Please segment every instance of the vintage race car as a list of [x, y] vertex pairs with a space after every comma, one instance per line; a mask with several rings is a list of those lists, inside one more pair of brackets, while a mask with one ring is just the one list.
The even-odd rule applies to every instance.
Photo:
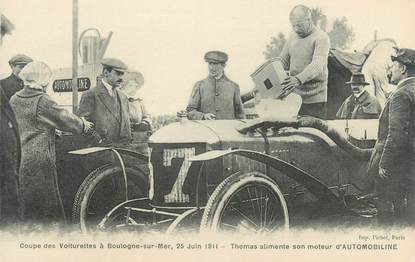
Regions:
[[[151, 136], [141, 149], [132, 151], [110, 147], [89, 148], [71, 151], [74, 161], [70, 162], [65, 154], [62, 171], [70, 174], [62, 181], [67, 181], [66, 194], [66, 209], [72, 213], [72, 219], [83, 231], [118, 228], [143, 228], [154, 227], [171, 232], [191, 227], [199, 229], [249, 231], [263, 232], [281, 228], [309, 226], [310, 221], [326, 224], [330, 221], [340, 221], [348, 223], [371, 223], [376, 214], [372, 204], [371, 179], [365, 174], [371, 150], [376, 140], [378, 120], [333, 120], [340, 105], [351, 92], [349, 87], [345, 85], [354, 71], [365, 71], [362, 65], [383, 65], [390, 57], [391, 41], [374, 41], [364, 53], [348, 53], [331, 49], [328, 61], [329, 76], [328, 83], [327, 121], [306, 117], [295, 119], [282, 119], [279, 114], [248, 120], [191, 121], [184, 118], [179, 122], [163, 127]], [[278, 86], [278, 74], [273, 74], [276, 61], [270, 60], [254, 73], [257, 87], [264, 85], [259, 91], [263, 98], [275, 95], [270, 93]], [[386, 90], [386, 76], [384, 70], [378, 74], [376, 70], [370, 70], [373, 89]], [[72, 168], [79, 169], [80, 176], [73, 176]], [[380, 58], [369, 61], [379, 49]], [[259, 116], [254, 112], [247, 112], [251, 119]], [[65, 153], [80, 146], [65, 147]], [[97, 160], [101, 159], [104, 165], [99, 165]], [[76, 177], [75, 182], [67, 177]], [[80, 183], [79, 178], [86, 178]]]
[[[371, 203], [372, 195], [370, 191], [371, 180], [366, 175], [366, 169], [376, 134], [377, 120], [343, 120], [325, 121], [311, 117], [303, 117], [296, 119], [269, 119], [237, 120], [193, 121], [185, 119], [162, 128], [149, 138], [149, 157], [136, 153], [139, 162], [148, 160], [150, 173], [148, 197], [141, 197], [134, 199], [128, 197], [128, 178], [124, 175], [125, 201], [122, 201], [108, 213], [92, 220], [85, 215], [80, 224], [82, 230], [139, 229], [155, 228], [171, 232], [186, 230], [190, 228], [199, 230], [251, 232], [270, 232], [290, 227], [309, 227], [311, 222], [317, 225], [331, 223], [371, 223], [376, 215], [376, 210]], [[103, 190], [100, 181], [90, 181], [89, 194], [83, 197], [84, 204], [94, 197], [94, 193]], [[111, 148], [92, 148], [71, 152], [75, 154], [86, 154], [118, 150]], [[122, 149], [121, 154], [128, 152]]]

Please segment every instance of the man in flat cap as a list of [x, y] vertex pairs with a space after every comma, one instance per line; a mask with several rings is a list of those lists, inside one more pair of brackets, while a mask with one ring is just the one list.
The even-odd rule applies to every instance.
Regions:
[[375, 191], [379, 194], [379, 198], [376, 203], [378, 211], [378, 218], [380, 223], [389, 224], [395, 222], [406, 222], [414, 225], [415, 221], [415, 140], [415, 51], [411, 49], [397, 49], [397, 54], [391, 57], [393, 63], [389, 70], [388, 75], [391, 84], [397, 85], [397, 89], [389, 98], [379, 118], [378, 140], [373, 151], [369, 167], [369, 174], [375, 178]]
[[290, 14], [290, 20], [293, 30], [283, 48], [280, 55], [281, 60], [285, 69], [289, 71], [289, 76], [281, 83], [286, 96], [293, 91], [302, 97], [302, 105], [299, 112], [300, 115], [308, 115], [317, 117], [326, 120], [327, 87], [328, 79], [328, 71], [327, 64], [330, 45], [328, 34], [313, 25], [311, 18], [311, 11], [308, 7], [301, 5], [297, 5], [292, 10]]
[[102, 138], [104, 143], [117, 144], [124, 143], [128, 144], [131, 140], [131, 136], [129, 112], [128, 98], [121, 91], [117, 90], [122, 81], [122, 77], [128, 68], [121, 60], [110, 58], [102, 59], [101, 63], [103, 67], [102, 75], [102, 79], [97, 81], [97, 86], [83, 93], [80, 102], [79, 109], [77, 113], [79, 116], [84, 117], [89, 121], [93, 122], [96, 130]]
[[226, 53], [219, 51], [210, 51], [205, 54], [204, 59], [208, 64], [209, 76], [195, 84], [187, 107], [188, 119], [199, 120], [228, 119], [240, 119], [245, 118], [241, 98], [239, 86], [225, 76], [224, 71], [228, 57]]
[[4, 79], [0, 80], [0, 84], [2, 87], [5, 95], [8, 100], [18, 91], [20, 91], [23, 87], [23, 82], [19, 77], [18, 75], [25, 65], [33, 61], [30, 57], [27, 56], [22, 54], [19, 54], [14, 56], [9, 60], [9, 64], [12, 70], [12, 72], [10, 76]]
[[370, 84], [365, 81], [365, 75], [361, 73], [355, 73], [351, 75], [351, 80], [345, 83], [351, 86], [352, 94], [344, 100], [336, 115], [337, 119], [378, 119], [379, 115], [381, 111], [381, 106], [376, 97], [372, 96], [364, 87]]

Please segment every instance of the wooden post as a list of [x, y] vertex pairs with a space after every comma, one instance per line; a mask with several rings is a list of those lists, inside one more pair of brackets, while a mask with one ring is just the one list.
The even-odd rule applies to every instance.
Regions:
[[78, 0], [73, 0], [73, 10], [72, 8], [73, 15], [72, 20], [73, 24], [72, 33], [72, 89], [73, 113], [76, 113], [78, 110], [78, 80], [77, 82], [78, 76]]

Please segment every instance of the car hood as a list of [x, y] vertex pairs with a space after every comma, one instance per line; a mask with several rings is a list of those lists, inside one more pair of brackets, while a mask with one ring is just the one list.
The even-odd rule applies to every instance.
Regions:
[[[149, 139], [149, 143], [205, 143], [212, 144], [219, 143], [223, 141], [248, 141], [256, 138], [241, 134], [237, 131], [237, 127], [249, 120], [183, 120], [180, 122], [173, 123], [163, 127], [154, 133]], [[336, 130], [345, 137], [350, 136], [360, 140], [376, 140], [378, 122], [377, 118], [372, 120], [329, 120], [328, 125]], [[301, 128], [302, 132], [309, 133], [314, 133], [325, 140], [329, 140], [322, 132], [308, 128]]]
[[204, 143], [213, 144], [222, 141], [229, 141], [238, 140], [244, 136], [237, 131], [236, 127], [247, 120], [205, 120], [201, 121], [197, 120], [183, 120], [180, 122], [176, 122], [163, 127], [154, 133], [149, 139], [149, 143]]

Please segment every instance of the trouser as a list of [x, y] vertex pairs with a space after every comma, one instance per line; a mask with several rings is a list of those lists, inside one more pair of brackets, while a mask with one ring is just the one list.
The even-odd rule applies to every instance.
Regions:
[[[415, 227], [415, 189], [412, 187], [412, 190], [409, 191], [407, 195], [407, 214], [408, 224], [413, 227]], [[413, 182], [412, 185], [413, 186], [415, 186]]]
[[[20, 201], [18, 191], [18, 186], [17, 177], [11, 177], [11, 172], [3, 172], [7, 174], [4, 176], [0, 176], [0, 229], [5, 226], [9, 226], [10, 224], [14, 224], [19, 222], [20, 216]], [[0, 170], [2, 172], [4, 170]]]
[[411, 176], [411, 178], [406, 179], [403, 184], [404, 184], [405, 202], [405, 204], [403, 213], [404, 221], [405, 221], [407, 225], [414, 227], [415, 225], [415, 178]]
[[388, 226], [399, 225], [397, 226], [407, 225], [410, 221], [410, 212], [409, 212], [411, 208], [409, 203], [414, 201], [410, 201], [410, 195], [406, 189], [408, 187], [406, 179], [402, 179], [402, 177], [389, 178], [385, 181], [380, 180], [379, 176], [375, 180], [375, 191], [378, 196], [379, 197], [375, 200], [375, 204], [378, 210], [378, 221], [379, 225]]
[[327, 115], [326, 102], [321, 102], [323, 103], [317, 103], [305, 104], [303, 103], [299, 111], [299, 115], [304, 115], [316, 117], [324, 120], [327, 119]]

